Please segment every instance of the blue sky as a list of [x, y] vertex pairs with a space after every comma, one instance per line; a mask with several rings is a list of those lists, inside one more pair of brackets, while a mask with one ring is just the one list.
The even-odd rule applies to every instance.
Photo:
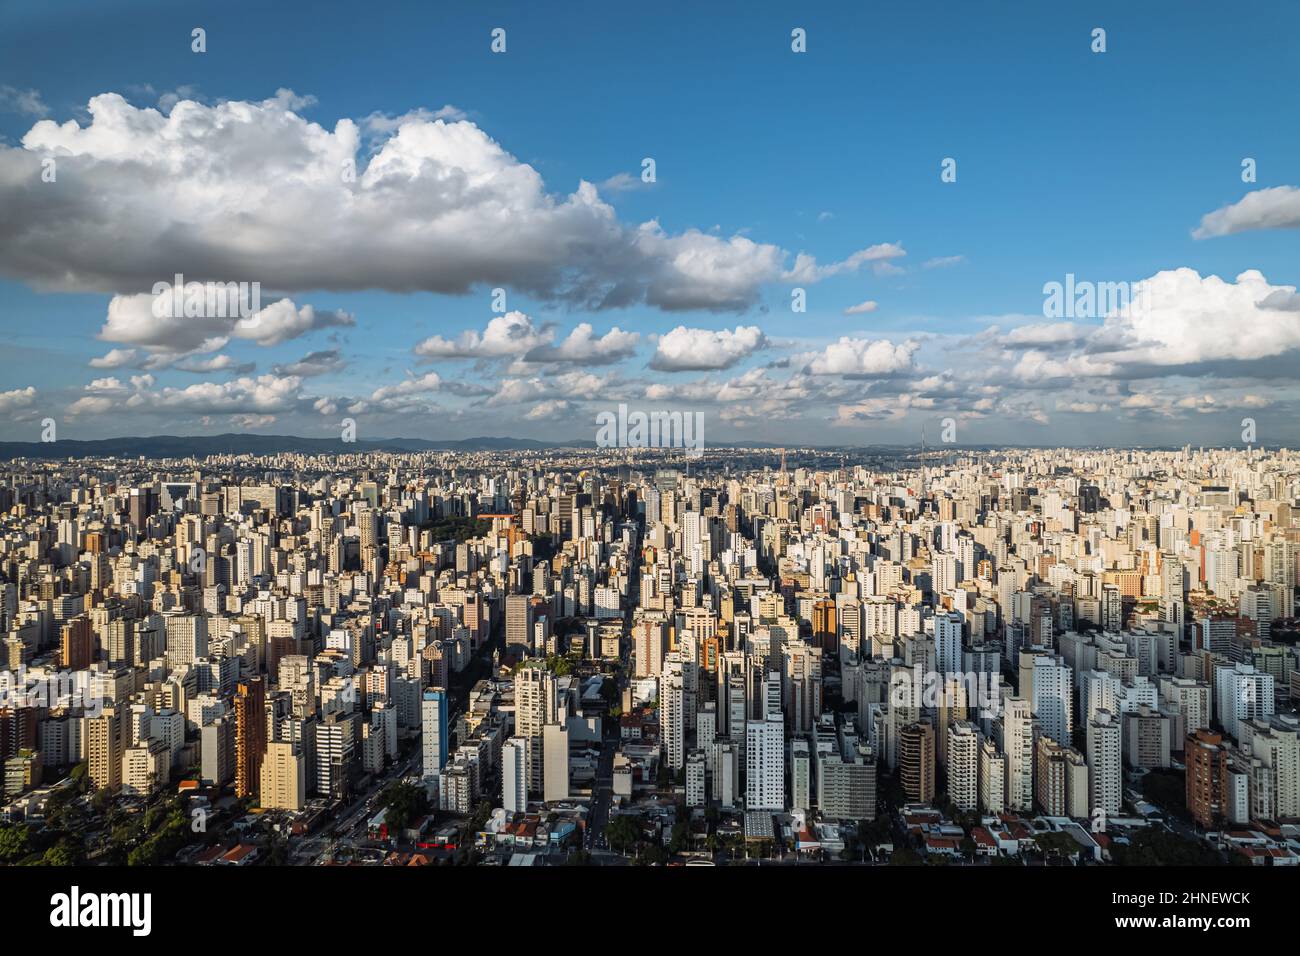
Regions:
[[[829, 4], [808, 14], [784, 4], [445, 4], [65, 3], [9, 2], [0, 17], [0, 189], [11, 214], [0, 213], [1, 439], [34, 438], [48, 415], [66, 437], [236, 430], [326, 435], [351, 413], [362, 434], [450, 437], [484, 434], [590, 438], [596, 412], [615, 403], [704, 411], [708, 440], [914, 441], [922, 424], [953, 417], [963, 442], [1236, 443], [1244, 414], [1258, 419], [1260, 442], [1295, 443], [1293, 372], [1300, 314], [1287, 297], [1300, 280], [1296, 184], [1300, 182], [1300, 87], [1294, 82], [1300, 7], [1279, 1], [1237, 9], [1210, 3]], [[219, 236], [170, 190], [148, 142], [129, 143], [137, 110], [160, 109], [164, 126], [174, 100], [192, 100], [200, 127], [225, 103], [246, 102], [261, 110], [244, 138], [216, 135], [203, 149], [282, 152], [291, 167], [296, 136], [332, 135], [340, 119], [391, 118], [362, 129], [359, 170], [401, 125], [449, 121], [501, 146], [511, 176], [530, 166], [542, 185], [526, 202], [565, 202], [586, 180], [621, 231], [611, 252], [594, 230], [551, 259], [550, 217], [500, 268], [488, 249], [465, 264], [469, 292], [391, 290], [420, 280], [419, 251], [399, 282], [381, 276], [384, 245], [420, 214], [418, 180], [388, 233], [376, 222], [346, 233], [363, 253], [347, 282], [274, 205], [294, 187], [253, 179], [258, 205], [239, 218], [240, 175], [256, 177], [256, 163], [214, 164], [227, 221]], [[321, 267], [278, 271], [265, 296], [316, 310], [301, 334], [217, 337], [192, 350], [133, 324], [111, 331], [109, 299], [143, 292], [183, 262], [189, 277], [227, 281], [259, 278], [213, 271], [257, 236], [260, 262], [314, 258]], [[634, 351], [606, 364], [529, 361], [518, 351], [449, 359], [450, 347], [414, 351], [421, 341], [486, 331], [493, 286], [507, 287], [509, 309], [527, 315], [529, 341], [561, 343], [579, 323], [638, 335]], [[1043, 285], [1071, 274], [1097, 282], [1150, 280], [1158, 305], [1144, 320], [1084, 315], [1066, 329], [1043, 315]], [[738, 236], [761, 246], [738, 292], [725, 275], [691, 274], [687, 293], [662, 306], [680, 264], [717, 251], [693, 232], [724, 245]], [[113, 92], [126, 99], [114, 144], [33, 130], [41, 120], [90, 126], [89, 100]], [[572, 278], [619, 287], [626, 267], [639, 291], [607, 308], [561, 294]], [[194, 257], [160, 254], [145, 241], [170, 214], [169, 233], [194, 239]], [[81, 263], [114, 261], [113, 277], [59, 279], [78, 243]], [[628, 236], [653, 219], [668, 242], [650, 255]], [[435, 240], [426, 251], [434, 273], [454, 273], [460, 260]], [[115, 227], [77, 228], [106, 204], [128, 212]], [[295, 362], [319, 352], [335, 353], [322, 374], [293, 376]], [[68, 155], [55, 184], [32, 175], [40, 157]], [[647, 157], [655, 158], [657, 182], [619, 189]], [[307, 233], [335, 193], [314, 193], [303, 204]], [[460, 161], [452, 143], [420, 144], [445, 169]], [[510, 279], [535, 256], [546, 258], [547, 278]], [[800, 252], [833, 275], [794, 275]], [[1222, 226], [1193, 237], [1204, 216], [1226, 208]], [[206, 29], [207, 53], [191, 52], [190, 30]], [[939, 181], [944, 157], [957, 159], [957, 182]], [[506, 53], [489, 51], [492, 28], [506, 29]], [[791, 52], [792, 28], [807, 30], [807, 53]], [[805, 288], [807, 312], [790, 311], [791, 288]], [[1242, 183], [1242, 158], [1257, 161], [1257, 182]], [[1091, 52], [1093, 27], [1106, 29], [1106, 53]], [[121, 364], [88, 365], [117, 348]], [[878, 256], [852, 266], [853, 253], [875, 248]], [[189, 372], [219, 356], [226, 368]], [[446, 226], [474, 230], [474, 214]]]

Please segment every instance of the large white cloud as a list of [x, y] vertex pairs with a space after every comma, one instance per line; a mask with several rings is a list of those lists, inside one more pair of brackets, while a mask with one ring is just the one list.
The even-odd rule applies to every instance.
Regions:
[[138, 349], [124, 349], [112, 348], [105, 355], [90, 359], [88, 365], [93, 368], [119, 368], [129, 366], [138, 361]]
[[678, 326], [658, 339], [656, 351], [649, 365], [656, 370], [675, 372], [679, 371], [718, 370], [729, 368], [755, 352], [767, 347], [769, 341], [758, 326], [738, 326], [733, 330], [723, 329], [718, 331]]
[[844, 375], [874, 377], [892, 375], [910, 370], [913, 366], [913, 357], [919, 346], [918, 341], [908, 340], [897, 344], [884, 339], [874, 340], [846, 336], [827, 346], [820, 352], [806, 357], [808, 372], [819, 375]]
[[[592, 308], [647, 302], [663, 309], [737, 310], [756, 302], [762, 284], [796, 274], [808, 281], [893, 257], [892, 247], [871, 247], [826, 267], [801, 254], [793, 271], [785, 271], [786, 251], [739, 236], [724, 238], [692, 230], [672, 236], [653, 221], [634, 228], [621, 223], [593, 185], [582, 181], [570, 195], [550, 194], [537, 171], [508, 153], [471, 121], [417, 112], [383, 122], [365, 121], [375, 148], [367, 163], [361, 127], [345, 118], [329, 130], [294, 113], [304, 101], [284, 91], [263, 102], [174, 102], [169, 112], [135, 107], [115, 92], [92, 97], [89, 125], [41, 120], [23, 137], [21, 147], [0, 147], [0, 272], [46, 288], [136, 293], [177, 272], [199, 281], [255, 281], [282, 292], [368, 289], [463, 293], [480, 284], [511, 286], [546, 298], [567, 300]], [[55, 183], [40, 179], [45, 157], [58, 162]]]
[[1030, 324], [994, 338], [1011, 362], [993, 371], [1023, 385], [1040, 386], [1092, 379], [1127, 380], [1184, 375], [1212, 375], [1291, 374], [1279, 361], [1300, 348], [1300, 312], [1290, 307], [1296, 296], [1295, 286], [1274, 286], [1257, 270], [1247, 270], [1231, 281], [1185, 268], [1163, 271], [1133, 285], [1129, 303], [1113, 313], [1100, 326], [1065, 322]]
[[19, 410], [29, 408], [34, 402], [38, 391], [32, 386], [0, 392], [0, 414], [13, 414]]
[[1031, 348], [1020, 353], [1011, 371], [1013, 378], [1020, 382], [1032, 384], [1071, 379], [1114, 375], [1119, 370], [1117, 365], [1086, 354], [1074, 354], [1058, 358], [1039, 349]]
[[[257, 303], [250, 294], [241, 295], [216, 283], [201, 286], [194, 282], [193, 287], [212, 297], [191, 313], [184, 302], [174, 303], [170, 284], [156, 296], [153, 292], [114, 296], [109, 302], [106, 321], [98, 336], [105, 341], [143, 348], [151, 353], [173, 355], [210, 352], [221, 348], [233, 338], [252, 340], [260, 345], [273, 346], [318, 329], [354, 325], [354, 319], [346, 313], [316, 309], [310, 305], [298, 306], [290, 299], [282, 299], [253, 311]], [[113, 367], [130, 363], [135, 357], [132, 349], [113, 349], [106, 355], [90, 362], [94, 367]]]
[[529, 410], [523, 417], [527, 420], [533, 421], [554, 419], [565, 415], [570, 409], [572, 403], [563, 399], [549, 399], [540, 402]]
[[483, 332], [467, 330], [454, 339], [447, 339], [439, 335], [432, 336], [415, 345], [414, 351], [419, 356], [432, 359], [504, 358], [520, 356], [540, 347], [550, 345], [553, 340], [553, 329], [536, 327], [529, 316], [519, 311], [513, 311], [491, 319]]
[[319, 329], [337, 327], [351, 327], [356, 323], [352, 316], [343, 312], [328, 310], [317, 310], [312, 305], [296, 306], [290, 299], [280, 299], [235, 324], [231, 334], [238, 338], [250, 339], [260, 345], [272, 346]]
[[602, 336], [597, 336], [592, 325], [588, 323], [579, 323], [564, 340], [556, 345], [543, 345], [532, 349], [524, 357], [525, 361], [533, 363], [556, 362], [582, 364], [587, 366], [612, 364], [628, 357], [634, 353], [640, 337], [638, 333], [623, 331], [616, 326]]
[[544, 377], [536, 376], [529, 378], [505, 378], [500, 384], [496, 392], [485, 403], [490, 406], [507, 405], [548, 399], [581, 400], [615, 397], [617, 384], [612, 376], [600, 376], [587, 372], [577, 370]]
[[381, 402], [388, 398], [421, 394], [427, 393], [439, 390], [442, 384], [441, 377], [435, 372], [429, 372], [422, 376], [416, 377], [410, 377], [394, 385], [380, 387], [373, 392], [371, 397], [372, 401]]
[[1129, 372], [1149, 366], [1164, 369], [1228, 361], [1245, 362], [1275, 357], [1300, 347], [1300, 313], [1261, 306], [1261, 302], [1280, 301], [1296, 291], [1294, 286], [1272, 286], [1258, 270], [1247, 270], [1230, 282], [1214, 275], [1202, 276], [1190, 267], [1161, 272], [1134, 285], [1133, 304], [1108, 317], [1089, 348], [1100, 360]]
[[72, 416], [90, 416], [107, 414], [140, 413], [175, 415], [202, 415], [248, 413], [265, 415], [299, 410], [306, 403], [300, 393], [301, 380], [294, 376], [263, 375], [256, 377], [240, 377], [223, 383], [201, 382], [182, 388], [171, 387], [155, 388], [152, 375], [133, 376], [128, 386], [115, 378], [97, 379], [85, 387], [88, 394], [68, 405], [67, 413]]

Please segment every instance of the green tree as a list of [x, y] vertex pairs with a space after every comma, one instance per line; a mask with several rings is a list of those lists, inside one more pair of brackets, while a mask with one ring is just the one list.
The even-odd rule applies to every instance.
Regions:
[[27, 827], [22, 824], [12, 824], [8, 825], [0, 825], [0, 863], [13, 863], [30, 853], [30, 841]]
[[689, 825], [686, 820], [680, 819], [674, 824], [670, 838], [669, 851], [674, 854], [680, 853], [687, 848], [687, 844], [689, 835]]
[[605, 828], [605, 837], [611, 848], [617, 852], [625, 855], [630, 854], [642, 838], [641, 828], [634, 818], [628, 815], [618, 815], [608, 822]]
[[654, 844], [647, 844], [638, 855], [634, 861], [636, 865], [648, 866], [654, 864], [662, 865], [667, 863], [670, 857], [668, 852], [661, 846]]
[[1034, 839], [1040, 851], [1047, 858], [1056, 857], [1067, 858], [1079, 852], [1080, 848], [1078, 843], [1065, 832], [1050, 832], [1036, 835]]
[[45, 866], [75, 866], [81, 864], [84, 856], [80, 842], [68, 837], [63, 837], [47, 849], [41, 858], [40, 863]]
[[429, 807], [427, 796], [422, 787], [405, 781], [396, 781], [388, 786], [381, 795], [378, 802], [386, 811], [386, 821], [390, 834], [396, 834], [408, 828], [412, 822], [428, 813]]
[[1186, 820], [1191, 818], [1186, 806], [1186, 781], [1185, 772], [1171, 769], [1153, 769], [1142, 777], [1141, 786], [1143, 798], [1169, 813]]
[[461, 516], [452, 516], [440, 519], [431, 519], [420, 526], [422, 531], [429, 531], [435, 540], [442, 541], [453, 539], [459, 543], [488, 534], [491, 530], [491, 520]]
[[1184, 838], [1170, 831], [1156, 828], [1148, 828], [1133, 835], [1127, 845], [1117, 843], [1112, 844], [1111, 856], [1119, 866], [1214, 866], [1223, 864], [1223, 859], [1215, 849], [1201, 841]]
[[546, 668], [559, 677], [568, 676], [572, 671], [572, 661], [566, 656], [556, 654], [546, 657]]

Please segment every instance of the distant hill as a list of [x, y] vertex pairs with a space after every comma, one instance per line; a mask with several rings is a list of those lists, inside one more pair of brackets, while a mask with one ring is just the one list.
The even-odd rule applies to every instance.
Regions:
[[17, 458], [54, 459], [94, 457], [115, 457], [180, 458], [235, 454], [269, 455], [283, 453], [354, 453], [360, 451], [381, 452], [539, 450], [554, 448], [595, 448], [593, 441], [545, 442], [529, 439], [484, 436], [457, 440], [441, 440], [406, 438], [359, 440], [353, 443], [343, 443], [339, 438], [308, 438], [292, 436], [229, 433], [211, 436], [160, 436], [111, 438], [92, 440], [60, 440], [52, 443], [32, 442], [0, 442], [0, 461]]
[[[284, 453], [331, 454], [364, 452], [489, 451], [569, 449], [593, 449], [597, 447], [592, 439], [551, 442], [511, 437], [482, 436], [463, 439], [386, 438], [343, 443], [340, 439], [252, 434], [228, 433], [209, 436], [171, 436], [127, 437], [90, 440], [62, 440], [52, 443], [30, 442], [0, 442], [0, 461], [17, 458], [50, 459], [113, 457], [180, 458], [238, 454], [269, 455]], [[919, 446], [904, 444], [844, 444], [804, 444], [803, 448], [848, 455], [903, 456], [915, 454]], [[780, 449], [781, 443], [756, 441], [705, 442], [707, 451], [710, 447], [758, 451]], [[929, 455], [936, 456], [964, 451], [987, 452], [1008, 446], [988, 444], [944, 445], [927, 449]], [[1144, 446], [1149, 450], [1177, 450], [1163, 446]], [[799, 446], [785, 446], [793, 453]]]

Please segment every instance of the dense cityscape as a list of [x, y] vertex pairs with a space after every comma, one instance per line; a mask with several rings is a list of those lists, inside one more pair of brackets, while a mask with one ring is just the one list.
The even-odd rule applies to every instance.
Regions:
[[0, 467], [0, 757], [3, 779], [2, 863], [261, 865], [1090, 865], [1168, 863], [1294, 865], [1300, 861], [1300, 650], [1295, 612], [1300, 462], [1284, 448], [1175, 450], [710, 450], [701, 456], [649, 449], [11, 460]]
[[936, 941], [1291, 929], [1294, 888], [1278, 868], [1300, 873], [1300, 132], [1295, 0], [1047, 3], [528, 3], [4, 0], [0, 5], [0, 872], [5, 940], [247, 948], [390, 950], [505, 929], [516, 946], [772, 948], [778, 924], [813, 944], [916, 925]]

